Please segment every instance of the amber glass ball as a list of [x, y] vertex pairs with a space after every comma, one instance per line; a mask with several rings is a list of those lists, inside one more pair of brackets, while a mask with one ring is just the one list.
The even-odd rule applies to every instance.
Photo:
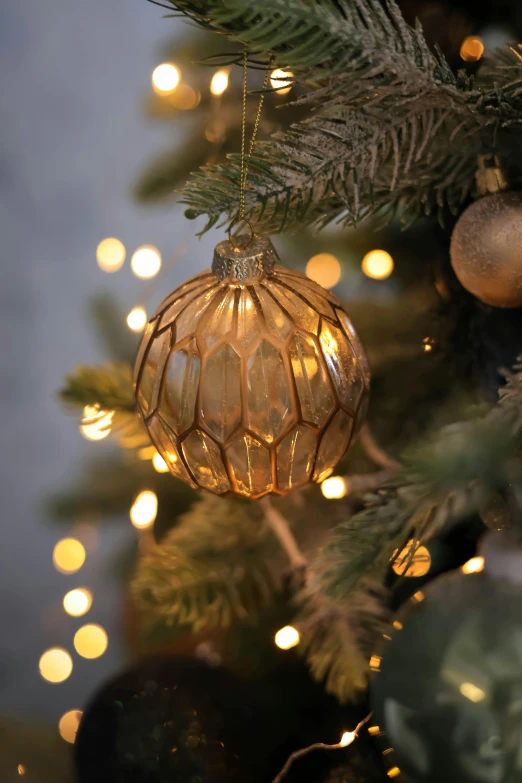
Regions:
[[278, 267], [242, 282], [232, 275], [220, 281], [213, 272], [203, 272], [179, 287], [164, 300], [147, 325], [136, 361], [135, 378], [137, 406], [153, 442], [174, 476], [218, 494], [234, 493], [255, 499], [271, 492], [284, 494], [311, 481], [321, 481], [330, 473], [356, 435], [364, 419], [368, 401], [369, 371], [364, 349], [338, 299], [298, 272]]

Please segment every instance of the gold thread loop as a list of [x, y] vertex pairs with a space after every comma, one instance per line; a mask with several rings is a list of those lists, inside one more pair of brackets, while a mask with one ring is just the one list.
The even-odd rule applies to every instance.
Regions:
[[[246, 250], [250, 245], [255, 237], [255, 234], [252, 223], [246, 218], [241, 216], [237, 216], [231, 223], [229, 227], [228, 234], [228, 238], [230, 242], [235, 250]], [[231, 234], [232, 226], [241, 221], [247, 225], [250, 231], [250, 236], [247, 243], [237, 243], [235, 237]]]

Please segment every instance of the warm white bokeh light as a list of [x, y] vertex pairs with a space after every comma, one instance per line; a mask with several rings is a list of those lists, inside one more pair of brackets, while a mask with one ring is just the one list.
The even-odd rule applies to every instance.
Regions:
[[485, 563], [484, 558], [480, 556], [477, 556], [472, 558], [463, 565], [461, 569], [463, 573], [468, 574], [476, 573], [481, 572], [484, 568]]
[[460, 693], [466, 698], [474, 703], [478, 703], [484, 700], [487, 694], [479, 687], [472, 683], [468, 682], [462, 682], [459, 688]]
[[292, 80], [294, 75], [291, 71], [278, 68], [272, 71], [270, 78], [271, 86], [281, 95], [287, 94], [292, 88]]
[[161, 267], [161, 256], [158, 250], [154, 246], [148, 245], [143, 245], [136, 250], [132, 256], [131, 261], [131, 269], [136, 276], [142, 279], [149, 279], [155, 276], [159, 271]]
[[394, 558], [392, 566], [392, 570], [398, 575], [409, 577], [420, 577], [426, 575], [429, 571], [431, 567], [431, 557], [427, 548], [421, 545], [417, 545], [412, 555], [412, 548], [415, 544], [411, 539], [406, 546], [400, 551], [394, 552]]
[[53, 552], [53, 564], [57, 571], [66, 574], [74, 573], [80, 569], [84, 563], [86, 556], [85, 549], [81, 542], [73, 538], [63, 538], [55, 546]]
[[74, 744], [77, 732], [82, 715], [82, 710], [70, 710], [63, 715], [60, 720], [58, 726], [60, 734], [65, 741], [71, 744]]
[[146, 312], [144, 308], [140, 306], [135, 306], [129, 313], [126, 320], [129, 327], [132, 331], [139, 332], [143, 330], [147, 322], [147, 316]]
[[362, 269], [365, 275], [373, 279], [382, 280], [387, 278], [392, 274], [394, 267], [394, 262], [392, 257], [386, 250], [375, 249], [365, 255], [362, 262]]
[[229, 80], [229, 75], [228, 71], [223, 69], [215, 72], [212, 77], [210, 85], [210, 90], [213, 95], [218, 96], [222, 95], [228, 86]]
[[86, 588], [77, 588], [70, 591], [64, 596], [63, 603], [64, 608], [67, 613], [72, 616], [77, 617], [81, 616], [88, 612], [92, 604], [92, 595]]
[[179, 84], [181, 76], [179, 69], [172, 63], [162, 63], [155, 68], [152, 74], [152, 85], [154, 90], [157, 94], [164, 95], [173, 92]]
[[321, 483], [321, 490], [324, 497], [328, 499], [339, 499], [343, 497], [347, 494], [347, 487], [345, 479], [340, 476], [333, 476], [326, 479]]
[[118, 271], [123, 265], [126, 255], [126, 249], [122, 242], [116, 238], [112, 237], [108, 237], [100, 242], [97, 247], [96, 254], [97, 263], [102, 270], [108, 273], [112, 273]]
[[88, 624], [81, 627], [76, 633], [74, 637], [74, 646], [78, 654], [83, 657], [89, 659], [94, 659], [103, 655], [107, 648], [108, 644], [108, 637], [106, 632], [101, 626], [94, 624]]
[[356, 736], [354, 731], [350, 732], [346, 731], [348, 732], [344, 732], [340, 740], [339, 744], [341, 747], [345, 747], [352, 743], [355, 739]]
[[84, 407], [82, 420], [80, 424], [80, 432], [85, 438], [92, 441], [96, 441], [104, 439], [109, 436], [114, 412], [101, 410], [98, 405], [88, 405]]
[[59, 683], [65, 681], [71, 674], [73, 667], [72, 659], [69, 653], [65, 650], [61, 648], [51, 648], [41, 655], [39, 663], [39, 670], [42, 678], [51, 683]]
[[167, 464], [161, 455], [157, 451], [153, 457], [152, 462], [154, 469], [159, 473], [164, 473], [168, 472], [168, 468]]
[[481, 58], [484, 53], [485, 48], [482, 39], [477, 36], [468, 36], [462, 42], [460, 50], [460, 55], [463, 60], [467, 62], [476, 62]]
[[341, 267], [339, 261], [333, 254], [327, 253], [319, 253], [310, 258], [306, 267], [306, 275], [324, 288], [329, 289], [335, 286], [339, 281], [341, 277]]
[[275, 636], [275, 642], [278, 647], [283, 650], [287, 650], [299, 644], [300, 640], [300, 635], [296, 628], [290, 626], [286, 626], [278, 630]]
[[158, 508], [158, 502], [157, 495], [152, 491], [146, 490], [139, 493], [134, 502], [130, 510], [130, 518], [133, 525], [137, 528], [143, 529], [152, 525], [156, 517]]

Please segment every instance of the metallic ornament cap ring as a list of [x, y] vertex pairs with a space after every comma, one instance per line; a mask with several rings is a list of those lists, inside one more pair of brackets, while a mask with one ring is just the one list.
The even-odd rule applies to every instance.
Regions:
[[272, 274], [275, 264], [279, 262], [277, 253], [269, 237], [250, 237], [241, 235], [221, 242], [215, 247], [212, 269], [215, 276], [221, 281], [227, 281], [243, 285], [255, 283]]

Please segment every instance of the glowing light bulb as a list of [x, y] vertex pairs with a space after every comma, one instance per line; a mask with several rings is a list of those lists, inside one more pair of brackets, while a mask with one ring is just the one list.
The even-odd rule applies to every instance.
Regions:
[[132, 331], [139, 332], [143, 330], [147, 322], [147, 315], [145, 310], [142, 306], [137, 306], [132, 309], [127, 316], [127, 324]]
[[17, 767], [17, 771], [19, 776], [21, 776], [25, 775], [26, 771], [26, 767], [22, 764], [19, 764]]
[[70, 574], [79, 570], [85, 562], [86, 555], [84, 546], [77, 539], [71, 538], [63, 538], [55, 546], [53, 552], [53, 564], [57, 571], [66, 574]]
[[161, 255], [155, 246], [143, 245], [135, 251], [131, 259], [131, 269], [136, 276], [142, 279], [149, 279], [155, 276], [159, 271], [161, 267]]
[[63, 603], [64, 608], [67, 613], [72, 616], [77, 617], [81, 616], [88, 612], [92, 604], [92, 595], [86, 588], [77, 588], [70, 591], [64, 596]]
[[96, 255], [97, 263], [102, 270], [108, 273], [112, 273], [118, 271], [122, 266], [126, 256], [126, 251], [125, 247], [121, 241], [113, 237], [109, 237], [101, 241], [97, 246]]
[[345, 479], [340, 476], [333, 476], [328, 478], [321, 483], [321, 490], [324, 497], [328, 499], [339, 499], [343, 497], [347, 494], [347, 487]]
[[60, 734], [65, 741], [69, 743], [74, 744], [77, 732], [82, 715], [83, 714], [81, 710], [70, 710], [62, 716], [58, 724]]
[[417, 545], [413, 552], [414, 543], [411, 539], [406, 546], [399, 552], [398, 550], [394, 551], [392, 569], [396, 574], [407, 577], [419, 577], [423, 576], [429, 572], [431, 565], [431, 557], [429, 552], [426, 547]]
[[310, 258], [306, 267], [306, 275], [323, 287], [328, 289], [334, 287], [339, 281], [341, 277], [341, 267], [337, 258], [333, 255], [329, 253], [319, 253]]
[[275, 643], [280, 649], [287, 650], [299, 644], [300, 640], [300, 635], [296, 628], [290, 626], [286, 626], [278, 630], [275, 636]]
[[468, 682], [463, 682], [459, 688], [460, 693], [466, 698], [474, 703], [478, 703], [484, 700], [487, 694], [480, 688], [472, 683]]
[[136, 498], [130, 510], [130, 518], [133, 525], [137, 528], [143, 529], [152, 525], [157, 515], [158, 503], [156, 494], [153, 491], [147, 490], [141, 492]]
[[379, 671], [380, 669], [381, 657], [377, 655], [372, 655], [369, 662], [370, 668], [374, 671]]
[[294, 75], [291, 71], [278, 68], [270, 73], [270, 81], [272, 86], [278, 94], [283, 95], [288, 93], [292, 88], [292, 80]]
[[381, 733], [380, 727], [377, 725], [368, 728], [368, 732], [371, 736], [375, 736]]
[[99, 657], [104, 654], [108, 645], [108, 637], [106, 632], [101, 626], [93, 624], [88, 624], [81, 627], [76, 633], [74, 637], [74, 646], [78, 654], [83, 657], [89, 659], [94, 659]]
[[392, 256], [387, 251], [377, 249], [371, 251], [364, 256], [362, 263], [362, 269], [365, 275], [373, 279], [382, 280], [388, 278], [394, 270], [394, 264]]
[[157, 451], [153, 457], [152, 462], [154, 469], [159, 473], [164, 473], [168, 472], [168, 468], [167, 464], [161, 455]]
[[481, 58], [484, 52], [484, 44], [481, 38], [476, 36], [467, 36], [461, 44], [460, 55], [463, 60], [467, 62], [476, 62]]
[[468, 574], [476, 573], [481, 572], [484, 568], [485, 563], [484, 558], [480, 556], [477, 556], [472, 558], [463, 565], [461, 569], [463, 573]]
[[229, 72], [226, 70], [218, 70], [213, 74], [210, 85], [210, 90], [213, 95], [218, 96], [222, 95], [228, 86], [229, 80]]
[[350, 732], [346, 731], [348, 732], [344, 732], [339, 742], [340, 747], [345, 747], [349, 745], [354, 741], [356, 736], [355, 732]]
[[155, 68], [152, 74], [152, 84], [154, 91], [158, 94], [163, 95], [171, 93], [176, 89], [180, 81], [181, 75], [179, 69], [172, 63], [167, 62], [159, 65]]
[[181, 84], [173, 94], [169, 98], [169, 103], [177, 109], [188, 110], [195, 108], [199, 103], [201, 99], [201, 94], [189, 85], [185, 84]]
[[84, 407], [82, 420], [80, 424], [80, 432], [85, 438], [92, 441], [96, 441], [104, 439], [109, 436], [114, 412], [101, 410], [98, 405], [88, 405]]
[[397, 777], [400, 773], [400, 770], [396, 765], [388, 770], [387, 775], [388, 777], [393, 778]]
[[50, 648], [40, 657], [39, 666], [39, 670], [42, 678], [51, 683], [59, 683], [65, 681], [70, 675], [73, 668], [73, 664], [71, 656], [66, 650], [59, 648]]

